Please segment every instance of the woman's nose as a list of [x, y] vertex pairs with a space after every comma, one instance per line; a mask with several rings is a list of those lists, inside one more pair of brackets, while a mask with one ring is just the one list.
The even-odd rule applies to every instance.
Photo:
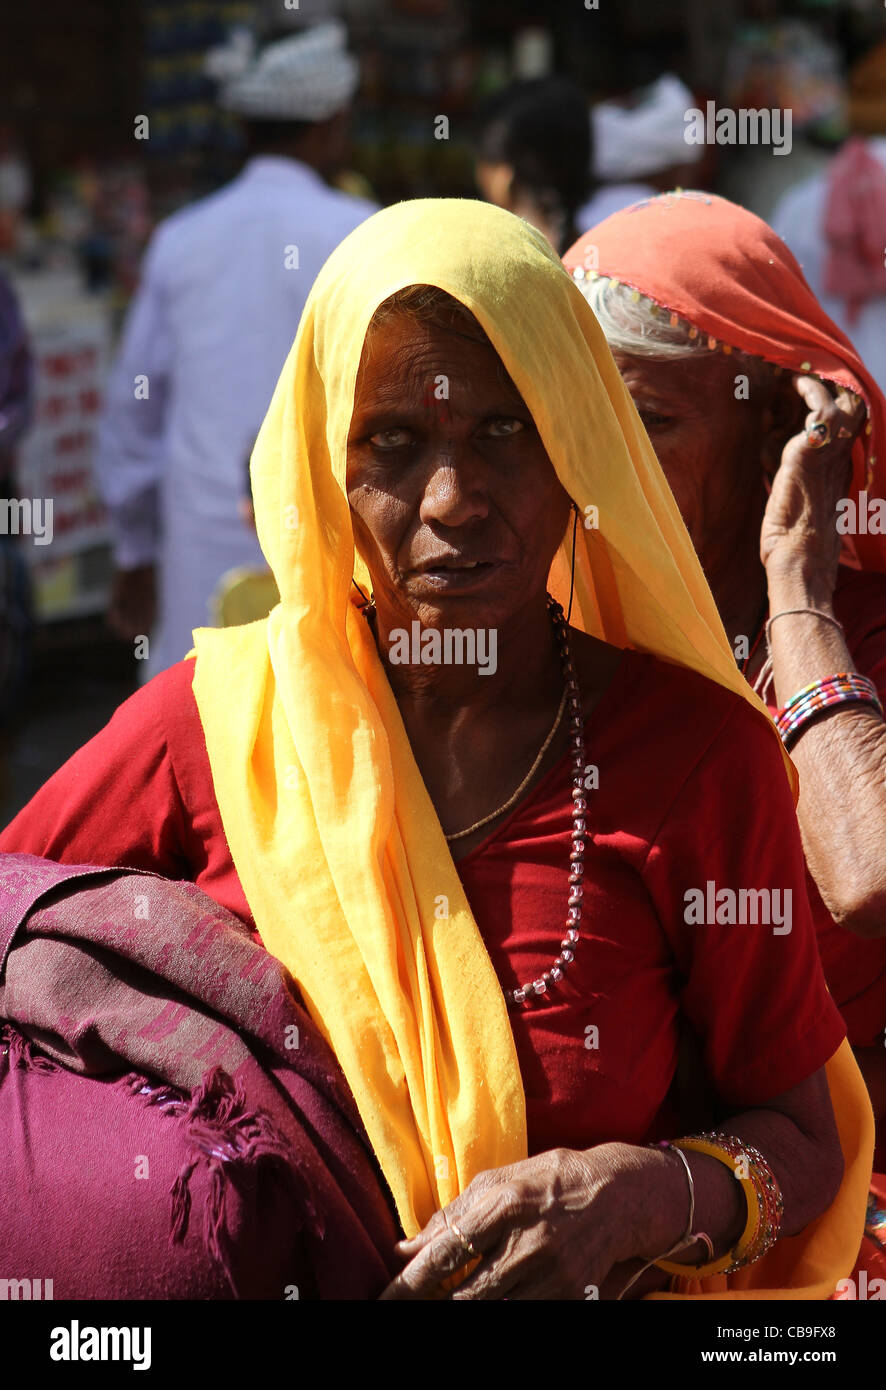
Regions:
[[450, 527], [455, 527], [486, 518], [489, 511], [488, 491], [482, 465], [470, 458], [470, 450], [452, 447], [441, 451], [428, 478], [420, 506], [420, 516], [423, 523], [428, 524], [433, 522]]

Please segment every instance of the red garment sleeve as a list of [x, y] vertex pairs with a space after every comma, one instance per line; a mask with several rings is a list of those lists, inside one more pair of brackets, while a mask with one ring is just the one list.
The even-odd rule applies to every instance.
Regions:
[[[845, 1026], [824, 982], [805, 882], [804, 856], [790, 790], [774, 735], [744, 701], [737, 701], [719, 732], [689, 772], [647, 854], [644, 876], [672, 945], [679, 972], [678, 990], [682, 1008], [698, 1035], [709, 1075], [724, 1103], [741, 1106], [766, 1101], [800, 1083], [823, 1066], [845, 1036]], [[748, 897], [747, 890], [766, 889], [771, 916], [784, 916], [783, 924], [763, 922], [763, 899]], [[718, 895], [728, 889], [735, 899]], [[692, 920], [700, 908], [703, 921]]]
[[189, 849], [189, 832], [167, 742], [166, 711], [186, 701], [193, 705], [190, 663], [181, 663], [153, 679], [118, 708], [107, 725], [78, 751], [46, 783], [0, 835], [0, 851], [29, 853], [68, 864], [87, 863], [152, 870], [170, 878], [192, 878]]
[[859, 572], [841, 567], [834, 596], [834, 613], [844, 627], [845, 639], [857, 669], [873, 681], [886, 708], [886, 574]]

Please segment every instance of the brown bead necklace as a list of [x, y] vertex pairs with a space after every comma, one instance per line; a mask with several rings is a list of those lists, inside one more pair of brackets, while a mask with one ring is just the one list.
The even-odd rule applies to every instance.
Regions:
[[[548, 594], [548, 605], [564, 673], [564, 694], [555, 723], [529, 773], [517, 791], [503, 807], [467, 830], [446, 837], [448, 841], [462, 837], [508, 810], [528, 783], [556, 733], [565, 707], [570, 727], [571, 780], [572, 786], [572, 824], [569, 860], [568, 893], [564, 937], [560, 944], [560, 953], [539, 977], [512, 990], [503, 991], [509, 1008], [518, 1007], [547, 994], [551, 987], [558, 983], [573, 960], [580, 939], [587, 828], [585, 786], [585, 747], [580, 690], [570, 650], [568, 625], [561, 605]], [[374, 610], [374, 602], [370, 601], [361, 609], [368, 620]]]

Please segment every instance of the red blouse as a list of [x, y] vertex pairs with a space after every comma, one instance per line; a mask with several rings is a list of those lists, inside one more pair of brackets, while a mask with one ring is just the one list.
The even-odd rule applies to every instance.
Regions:
[[[587, 757], [599, 770], [599, 789], [589, 792], [583, 938], [557, 994], [511, 1015], [527, 1101], [530, 1154], [558, 1146], [583, 1148], [614, 1138], [634, 1143], [684, 1130], [673, 1106], [682, 1014], [725, 1114], [769, 1100], [817, 1071], [837, 1048], [846, 1031], [824, 984], [806, 892], [803, 856], [788, 785], [774, 738], [744, 701], [689, 671], [628, 651], [586, 726]], [[191, 880], [247, 922], [252, 918], [224, 836], [191, 682], [194, 664], [184, 661], [157, 677], [120, 707], [106, 727], [59, 770], [0, 837], [0, 850], [29, 852], [69, 863], [123, 864]], [[571, 796], [568, 758], [564, 758], [496, 830], [457, 867], [499, 979], [510, 988], [538, 976], [558, 953], [566, 908]], [[686, 894], [717, 889], [775, 889], [792, 894], [789, 932], [776, 935], [771, 925], [686, 924]]]

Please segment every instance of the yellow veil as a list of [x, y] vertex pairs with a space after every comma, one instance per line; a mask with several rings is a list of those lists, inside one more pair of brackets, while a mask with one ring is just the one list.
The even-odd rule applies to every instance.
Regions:
[[[228, 843], [262, 940], [298, 981], [308, 1009], [340, 1060], [407, 1234], [415, 1233], [480, 1171], [526, 1157], [525, 1101], [503, 995], [478, 932], [369, 631], [353, 602], [352, 576], [366, 588], [370, 580], [355, 550], [345, 486], [346, 448], [357, 372], [366, 330], [376, 308], [397, 289], [414, 284], [438, 285], [468, 307], [483, 327], [529, 408], [560, 480], [581, 511], [572, 622], [615, 645], [637, 648], [693, 669], [738, 693], [769, 719], [739, 674], [683, 522], [593, 313], [542, 236], [507, 212], [471, 200], [415, 200], [381, 211], [355, 230], [331, 256], [315, 282], [256, 444], [251, 469], [258, 533], [282, 599], [267, 619], [239, 628], [197, 631], [194, 688]], [[851, 1139], [854, 1176], [835, 1281], [851, 1268], [862, 1229], [867, 1132], [860, 1120]], [[568, 598], [570, 533], [553, 564], [549, 588], [564, 605]], [[850, 1056], [842, 1064], [856, 1121], [867, 1099]]]

